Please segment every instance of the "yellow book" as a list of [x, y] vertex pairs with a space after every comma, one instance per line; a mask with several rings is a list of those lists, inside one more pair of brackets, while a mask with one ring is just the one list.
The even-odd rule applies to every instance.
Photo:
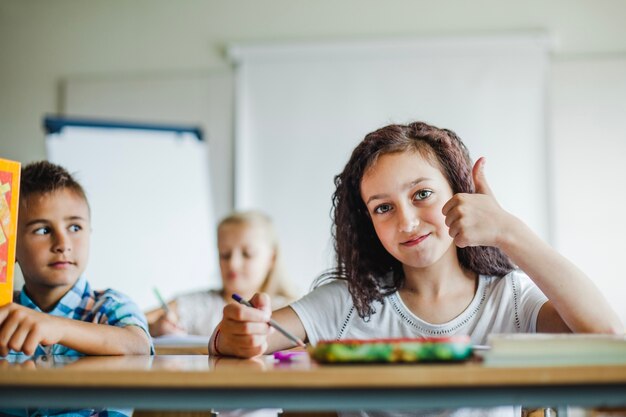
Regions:
[[13, 297], [13, 281], [15, 262], [15, 255], [17, 227], [20, 175], [20, 171], [21, 163], [0, 158], [0, 306], [10, 303]]

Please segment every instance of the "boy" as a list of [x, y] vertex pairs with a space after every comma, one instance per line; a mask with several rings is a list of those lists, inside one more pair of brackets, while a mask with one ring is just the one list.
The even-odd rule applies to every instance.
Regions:
[[151, 354], [152, 348], [145, 318], [137, 306], [125, 296], [112, 290], [93, 291], [82, 274], [87, 264], [90, 238], [90, 211], [84, 190], [63, 167], [44, 161], [28, 164], [22, 169], [16, 255], [16, 260], [22, 271], [25, 283], [22, 292], [16, 292], [14, 302], [0, 308], [0, 356], [6, 356], [11, 351], [29, 355], [45, 354], [78, 356], [91, 355]]

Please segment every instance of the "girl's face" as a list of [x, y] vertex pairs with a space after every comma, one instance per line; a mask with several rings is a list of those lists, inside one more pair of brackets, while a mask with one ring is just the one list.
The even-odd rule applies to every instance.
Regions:
[[453, 245], [453, 240], [449, 235], [442, 209], [444, 205], [453, 195], [452, 189], [441, 171], [416, 151], [409, 151], [382, 155], [365, 173], [361, 182], [361, 196], [371, 217], [377, 235], [385, 249], [406, 267], [419, 268], [426, 268], [440, 260]]
[[260, 289], [273, 265], [275, 256], [273, 248], [262, 228], [247, 224], [223, 224], [218, 231], [218, 244], [219, 258], [223, 287], [227, 294], [238, 293], [245, 297], [249, 297]]

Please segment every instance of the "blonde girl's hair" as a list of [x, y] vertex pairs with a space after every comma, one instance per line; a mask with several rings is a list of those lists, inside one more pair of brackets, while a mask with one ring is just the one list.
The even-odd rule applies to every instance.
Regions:
[[285, 298], [285, 302], [291, 302], [297, 298], [288, 280], [283, 263], [276, 230], [270, 217], [260, 211], [251, 210], [247, 211], [235, 212], [222, 219], [218, 225], [218, 232], [223, 225], [243, 225], [261, 228], [265, 235], [274, 252], [274, 261], [259, 291], [266, 293], [271, 297], [278, 296]]

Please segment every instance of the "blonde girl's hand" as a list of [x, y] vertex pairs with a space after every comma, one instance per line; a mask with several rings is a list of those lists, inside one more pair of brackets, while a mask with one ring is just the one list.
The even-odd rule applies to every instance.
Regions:
[[222, 320], [219, 326], [219, 333], [216, 333], [217, 340], [213, 341], [218, 354], [248, 358], [256, 357], [264, 354], [268, 347], [268, 335], [275, 331], [268, 323], [271, 317], [271, 303], [268, 295], [256, 293], [249, 301], [255, 308], [250, 307], [237, 303], [231, 303], [224, 307]]
[[170, 335], [170, 334], [179, 335], [187, 334], [186, 330], [183, 326], [179, 324], [177, 315], [171, 311], [167, 313], [163, 310], [161, 314], [153, 323], [149, 323], [149, 331], [151, 335], [155, 337], [157, 336]]
[[453, 239], [457, 247], [479, 246], [493, 246], [498, 247], [506, 236], [516, 218], [504, 210], [497, 202], [494, 195], [487, 182], [484, 172], [485, 158], [481, 157], [475, 163], [472, 172], [475, 188], [475, 194], [463, 193], [456, 194], [442, 207], [442, 212], [446, 218], [445, 222], [449, 229], [449, 234]]

